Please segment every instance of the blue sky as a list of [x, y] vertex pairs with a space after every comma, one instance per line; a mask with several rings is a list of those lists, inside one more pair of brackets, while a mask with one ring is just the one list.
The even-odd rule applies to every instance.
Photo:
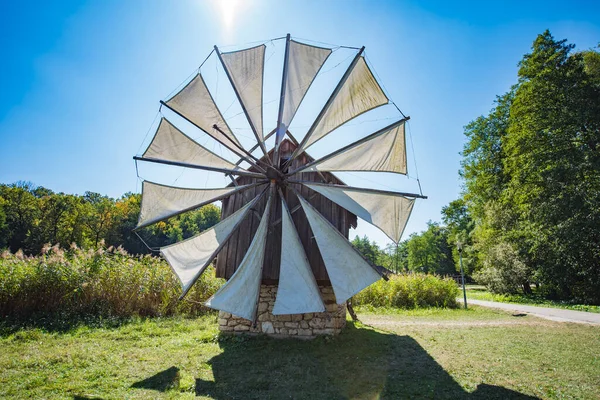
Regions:
[[[248, 43], [292, 34], [295, 38], [359, 47], [365, 44], [367, 57], [392, 99], [411, 119], [410, 126], [415, 152], [409, 146], [410, 174], [415, 175], [412, 160], [416, 159], [421, 185], [429, 200], [418, 202], [405, 234], [425, 229], [427, 220], [439, 220], [441, 207], [457, 197], [461, 189], [458, 174], [463, 126], [491, 108], [495, 96], [504, 92], [516, 81], [517, 64], [538, 34], [549, 28], [556, 38], [565, 38], [584, 50], [600, 43], [600, 2], [509, 1], [501, 2], [391, 1], [205, 1], [201, 0], [161, 1], [64, 1], [56, 2], [4, 2], [0, 21], [0, 43], [4, 56], [0, 65], [0, 182], [8, 183], [23, 179], [59, 191], [82, 194], [86, 189], [116, 197], [141, 188], [131, 156], [142, 152], [160, 103], [198, 67], [216, 43], [226, 51]], [[334, 54], [340, 65], [322, 77], [295, 121], [298, 136], [328, 95], [350, 54], [341, 49]], [[397, 115], [390, 106], [350, 126], [308, 152], [318, 156], [334, 149], [341, 139], [362, 136], [386, 124]], [[192, 187], [217, 186], [225, 182], [220, 177], [140, 166], [140, 174], [145, 178]], [[350, 184], [401, 190], [416, 190], [416, 180], [402, 177], [342, 176]], [[228, 108], [232, 94], [213, 57], [203, 67], [219, 103]], [[265, 89], [265, 102], [271, 98], [280, 79], [277, 72], [283, 41], [266, 44], [271, 81]], [[363, 222], [357, 233], [368, 235], [383, 245], [386, 237]], [[265, 108], [265, 131], [274, 127], [276, 102]], [[238, 115], [232, 124], [243, 135], [247, 125]], [[235, 103], [225, 115], [237, 114]]]

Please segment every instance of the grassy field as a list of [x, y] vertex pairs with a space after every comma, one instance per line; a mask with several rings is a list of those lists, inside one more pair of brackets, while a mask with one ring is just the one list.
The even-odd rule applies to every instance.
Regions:
[[535, 294], [527, 296], [522, 294], [507, 295], [505, 294], [495, 294], [488, 291], [484, 286], [476, 285], [467, 285], [467, 299], [471, 299], [502, 302], [507, 303], [514, 303], [560, 308], [582, 311], [600, 313], [600, 306], [594, 305], [576, 304], [569, 302], [549, 300]]
[[70, 399], [175, 398], [256, 399], [260, 398], [353, 399], [445, 398], [452, 399], [598, 398], [600, 394], [600, 327], [558, 323], [474, 307], [468, 310], [425, 309], [400, 312], [375, 309], [358, 309], [362, 323], [350, 323], [341, 335], [307, 342], [264, 338], [222, 337], [218, 336], [215, 316], [187, 319], [176, 317], [161, 319], [135, 319], [122, 323], [108, 323], [94, 327], [82, 326], [61, 332], [51, 332], [34, 329], [4, 330], [0, 342], [0, 398], [65, 398]]

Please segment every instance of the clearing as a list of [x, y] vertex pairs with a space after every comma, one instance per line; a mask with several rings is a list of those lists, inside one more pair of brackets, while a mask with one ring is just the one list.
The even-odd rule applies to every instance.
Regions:
[[273, 399], [363, 399], [436, 398], [459, 399], [596, 398], [600, 397], [600, 327], [553, 322], [519, 314], [515, 316], [504, 311], [474, 307], [469, 309], [399, 311], [358, 309], [362, 323], [349, 323], [345, 331], [337, 337], [307, 341], [218, 336], [215, 315], [194, 319], [178, 318], [135, 320], [120, 324], [95, 327], [83, 326], [60, 332], [35, 329], [5, 330], [0, 339], [0, 398], [46, 398], [91, 399], [150, 398]]

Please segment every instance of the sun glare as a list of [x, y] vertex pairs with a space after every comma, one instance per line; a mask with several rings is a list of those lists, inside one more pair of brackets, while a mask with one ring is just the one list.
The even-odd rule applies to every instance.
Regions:
[[229, 30], [233, 27], [236, 17], [243, 5], [243, 0], [215, 0], [215, 3], [219, 12], [221, 13], [222, 21], [223, 25], [226, 30]]

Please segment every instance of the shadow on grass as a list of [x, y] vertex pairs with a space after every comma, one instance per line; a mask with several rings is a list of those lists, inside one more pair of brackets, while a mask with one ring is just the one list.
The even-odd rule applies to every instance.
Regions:
[[173, 366], [148, 378], [138, 382], [137, 382], [130, 386], [133, 388], [138, 388], [155, 390], [163, 392], [168, 390], [172, 388], [177, 388], [179, 385], [179, 368]]
[[[378, 332], [374, 330], [349, 324], [342, 334], [334, 338], [321, 338], [308, 342], [293, 340], [280, 340], [261, 337], [223, 337], [219, 343], [223, 352], [210, 360], [215, 381], [196, 380], [196, 394], [218, 399], [300, 398], [313, 399], [379, 398], [384, 399], [419, 398], [452, 399], [535, 399], [505, 388], [482, 384], [472, 393], [466, 392], [412, 337]], [[173, 367], [132, 386], [164, 390], [163, 380], [174, 382], [177, 368]]]

